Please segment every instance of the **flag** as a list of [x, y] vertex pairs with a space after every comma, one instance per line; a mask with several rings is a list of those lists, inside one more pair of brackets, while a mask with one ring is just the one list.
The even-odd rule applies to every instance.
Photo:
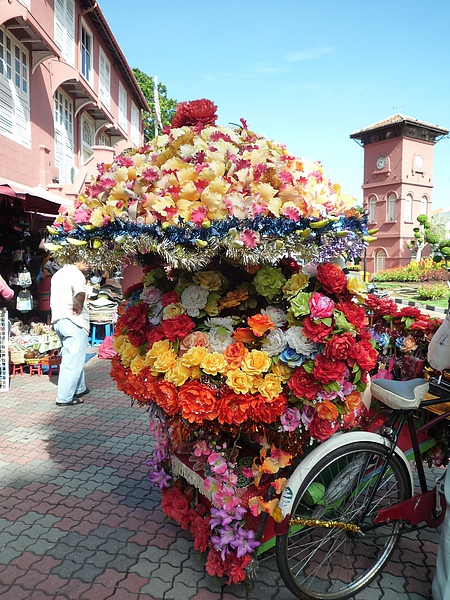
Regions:
[[155, 119], [155, 135], [158, 135], [158, 125], [161, 130], [162, 128], [161, 113], [159, 101], [159, 97], [157, 83], [157, 76], [154, 76], [153, 82], [154, 84], [154, 97]]

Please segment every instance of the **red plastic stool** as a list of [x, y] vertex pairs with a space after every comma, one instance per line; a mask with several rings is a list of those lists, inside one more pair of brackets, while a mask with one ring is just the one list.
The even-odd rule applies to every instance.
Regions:
[[23, 369], [23, 364], [12, 364], [12, 375], [18, 375], [18, 374], [22, 375], [24, 374]]
[[39, 377], [42, 375], [42, 366], [39, 362], [38, 364], [29, 364], [29, 371], [31, 377], [35, 372]]
[[49, 363], [48, 368], [48, 373], [49, 379], [53, 374], [53, 369], [55, 369], [55, 374], [59, 374], [60, 369], [60, 365], [59, 364], [55, 364]]

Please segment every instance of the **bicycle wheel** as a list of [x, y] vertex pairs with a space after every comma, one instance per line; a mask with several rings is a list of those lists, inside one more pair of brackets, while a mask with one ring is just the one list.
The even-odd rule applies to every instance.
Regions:
[[377, 488], [365, 519], [361, 520], [362, 513], [368, 507], [369, 495], [375, 486], [377, 475], [385, 463], [388, 449], [380, 443], [361, 441], [335, 449], [317, 463], [304, 477], [293, 504], [291, 519], [299, 518], [297, 524], [291, 524], [288, 534], [276, 537], [276, 554], [278, 567], [285, 584], [294, 595], [303, 600], [344, 600], [359, 592], [382, 570], [402, 532], [402, 525], [399, 521], [375, 526], [373, 521], [379, 509], [410, 497], [412, 493], [408, 470], [404, 463], [394, 454], [390, 460], [389, 467]]

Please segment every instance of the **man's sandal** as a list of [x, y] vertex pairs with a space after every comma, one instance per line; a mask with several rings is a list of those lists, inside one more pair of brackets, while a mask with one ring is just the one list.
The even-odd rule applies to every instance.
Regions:
[[70, 406], [82, 404], [84, 403], [84, 400], [81, 398], [75, 397], [69, 402], [56, 402], [56, 405], [59, 406]]

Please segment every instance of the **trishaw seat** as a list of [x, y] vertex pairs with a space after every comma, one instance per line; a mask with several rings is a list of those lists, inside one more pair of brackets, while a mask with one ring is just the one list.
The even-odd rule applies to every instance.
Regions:
[[391, 408], [399, 410], [417, 408], [424, 399], [429, 389], [429, 383], [421, 377], [406, 381], [402, 381], [379, 379], [372, 380], [371, 385], [371, 392], [373, 396]]

